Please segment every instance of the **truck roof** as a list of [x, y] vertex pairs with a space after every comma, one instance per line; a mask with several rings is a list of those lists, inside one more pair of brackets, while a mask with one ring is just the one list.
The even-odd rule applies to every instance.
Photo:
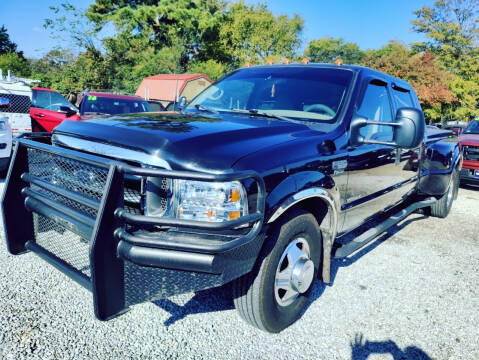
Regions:
[[85, 92], [82, 94], [88, 96], [88, 95], [92, 96], [101, 97], [113, 98], [122, 99], [139, 100], [143, 100], [143, 99], [137, 96], [133, 95], [124, 95], [111, 93], [101, 92]]
[[360, 73], [364, 76], [372, 76], [382, 78], [391, 82], [401, 88], [408, 89], [408, 90], [412, 89], [411, 85], [408, 82], [384, 73], [367, 67], [356, 65], [348, 65], [346, 64], [340, 65], [325, 63], [310, 63], [306, 64], [298, 63], [293, 63], [289, 64], [284, 64], [262, 65], [254, 66], [250, 68], [258, 68], [281, 67], [287, 68], [290, 67], [313, 67], [320, 68], [343, 69], [347, 69], [355, 72]]

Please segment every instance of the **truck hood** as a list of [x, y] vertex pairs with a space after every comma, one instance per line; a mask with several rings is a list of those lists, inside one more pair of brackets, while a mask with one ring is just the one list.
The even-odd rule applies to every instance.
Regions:
[[[167, 162], [172, 169], [184, 169], [202, 171], [227, 171], [242, 157], [262, 149], [309, 135], [318, 135], [318, 131], [313, 131], [306, 124], [265, 118], [247, 116], [243, 114], [226, 114], [206, 116], [183, 114], [142, 113], [138, 114], [118, 115], [81, 121], [63, 121], [53, 132], [53, 139], [56, 144], [79, 149], [80, 139], [89, 141], [93, 144], [106, 144], [108, 149], [114, 147], [147, 155], [145, 159], [155, 157]], [[103, 155], [122, 158], [121, 152], [116, 149], [115, 154], [103, 153]], [[92, 148], [80, 148], [97, 154], [98, 150]], [[147, 160], [143, 163], [152, 163]]]

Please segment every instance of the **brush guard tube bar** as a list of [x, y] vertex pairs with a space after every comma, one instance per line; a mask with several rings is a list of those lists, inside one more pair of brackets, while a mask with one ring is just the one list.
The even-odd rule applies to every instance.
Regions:
[[[35, 135], [17, 139], [17, 141], [2, 200], [5, 236], [8, 250], [11, 254], [17, 255], [29, 250], [35, 253], [93, 293], [95, 316], [101, 320], [107, 320], [120, 314], [127, 310], [125, 272], [127, 262], [143, 267], [196, 272], [204, 275], [228, 273], [224, 278], [225, 282], [242, 275], [248, 271], [248, 266], [241, 265], [235, 270], [235, 256], [245, 257], [245, 250], [251, 258], [259, 251], [263, 236], [262, 230], [264, 218], [266, 190], [263, 179], [256, 172], [250, 171], [220, 174], [211, 174], [137, 167], [117, 161], [51, 145], [40, 141], [35, 141]], [[160, 177], [213, 182], [253, 180], [257, 186], [256, 208], [254, 212], [233, 221], [222, 223], [155, 217], [133, 214], [124, 209], [124, 187], [125, 175], [143, 177]], [[33, 150], [99, 168], [108, 173], [100, 201], [41, 179], [29, 172], [28, 152]], [[88, 241], [88, 253], [91, 275], [87, 276], [64, 260], [36, 243], [33, 213], [60, 224], [69, 231]], [[75, 209], [45, 196], [38, 189], [75, 202], [96, 211], [96, 218], [86, 215]], [[152, 226], [162, 226], [163, 231], [145, 231]], [[49, 139], [42, 133], [38, 138], [44, 141]], [[213, 282], [218, 285], [218, 276]]]

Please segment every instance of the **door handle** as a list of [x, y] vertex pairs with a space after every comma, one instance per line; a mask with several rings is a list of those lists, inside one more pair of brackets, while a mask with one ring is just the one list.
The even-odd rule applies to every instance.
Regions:
[[45, 115], [40, 113], [36, 113], [38, 114], [34, 114], [35, 116], [40, 117], [45, 117]]

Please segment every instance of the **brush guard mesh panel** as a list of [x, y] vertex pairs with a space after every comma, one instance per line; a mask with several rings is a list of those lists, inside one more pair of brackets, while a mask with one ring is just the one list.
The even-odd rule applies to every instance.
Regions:
[[[49, 138], [44, 135], [23, 135], [17, 142], [3, 197], [4, 226], [8, 251], [15, 256], [29, 249], [93, 293], [94, 312], [98, 319], [107, 320], [122, 313], [132, 304], [183, 292], [218, 286], [249, 271], [262, 242], [255, 240], [261, 230], [264, 217], [265, 195], [264, 180], [256, 173], [251, 171], [223, 174], [210, 174], [139, 167], [110, 159], [50, 145]], [[159, 216], [143, 215], [144, 193], [148, 191], [145, 180], [154, 178], [158, 192], [170, 195], [167, 184], [178, 178], [196, 181], [239, 181], [250, 178], [256, 182], [258, 191], [256, 212], [224, 224], [192, 221]], [[149, 251], [147, 264], [135, 252], [128, 253], [128, 245]], [[177, 253], [185, 252], [186, 258], [173, 259], [165, 248]], [[28, 138], [39, 138], [35, 142]]]

